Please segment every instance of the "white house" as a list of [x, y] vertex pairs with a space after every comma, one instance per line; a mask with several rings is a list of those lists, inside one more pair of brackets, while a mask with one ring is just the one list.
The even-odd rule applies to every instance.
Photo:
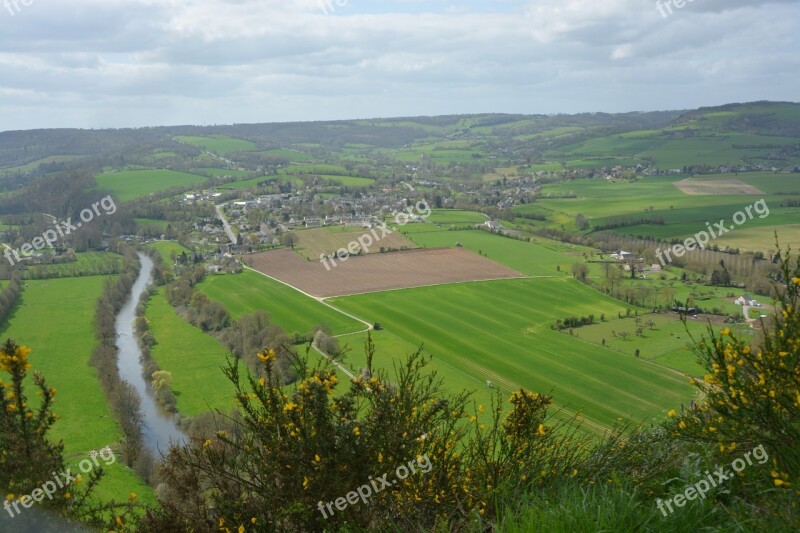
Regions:
[[752, 306], [757, 307], [761, 305], [748, 294], [744, 294], [735, 300], [735, 305], [746, 306]]

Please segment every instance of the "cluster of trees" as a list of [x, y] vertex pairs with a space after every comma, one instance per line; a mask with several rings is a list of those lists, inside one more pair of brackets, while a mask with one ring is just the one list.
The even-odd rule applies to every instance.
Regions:
[[165, 295], [168, 301], [185, 320], [207, 333], [214, 335], [238, 359], [242, 359], [254, 369], [256, 362], [256, 354], [265, 349], [273, 349], [279, 354], [279, 365], [285, 379], [291, 382], [292, 374], [285, 356], [292, 344], [310, 342], [316, 329], [326, 329], [324, 325], [315, 326], [314, 331], [305, 336], [296, 334], [290, 337], [279, 325], [272, 323], [270, 315], [263, 311], [245, 314], [234, 320], [222, 303], [209, 299], [204, 293], [195, 290], [196, 285], [205, 277], [205, 270], [200, 266], [192, 268], [186, 268], [178, 278], [165, 287]]
[[579, 327], [593, 324], [595, 320], [595, 316], [591, 314], [587, 316], [577, 317], [569, 317], [562, 319], [564, 320], [558, 319], [551, 327], [552, 329], [560, 331], [566, 329]]
[[134, 328], [142, 355], [142, 373], [145, 380], [151, 383], [156, 401], [168, 412], [176, 413], [176, 398], [172, 390], [172, 374], [162, 370], [151, 354], [151, 348], [156, 344], [156, 340], [150, 331], [148, 322], [145, 315], [148, 301], [154, 294], [157, 289], [152, 285], [145, 290], [136, 309], [136, 318], [134, 324]]
[[601, 224], [597, 224], [593, 226], [593, 231], [599, 231], [646, 224], [659, 225], [664, 225], [666, 221], [661, 217], [657, 216], [641, 217], [626, 216], [622, 217], [609, 217]]
[[17, 303], [20, 295], [22, 279], [21, 271], [17, 269], [11, 271], [9, 282], [0, 292], [0, 323], [4, 322], [8, 319]]

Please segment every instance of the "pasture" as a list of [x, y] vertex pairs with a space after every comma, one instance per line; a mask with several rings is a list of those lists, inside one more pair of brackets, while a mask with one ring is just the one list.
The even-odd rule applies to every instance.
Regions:
[[[235, 318], [247, 313], [258, 311], [266, 311], [271, 317], [272, 322], [280, 325], [289, 333], [295, 332], [306, 333], [318, 324], [325, 323], [330, 327], [334, 335], [359, 331], [365, 329], [361, 323], [326, 306], [318, 301], [303, 294], [294, 289], [251, 270], [247, 270], [241, 274], [208, 276], [198, 285], [198, 289], [212, 299], [221, 302]], [[286, 252], [295, 257], [291, 252]]]
[[224, 155], [233, 152], [245, 152], [257, 150], [257, 145], [253, 142], [221, 135], [212, 135], [210, 136], [179, 136], [175, 138], [182, 142], [202, 147], [209, 151]]
[[446, 379], [470, 380], [475, 390], [490, 380], [506, 394], [520, 387], [543, 393], [553, 392], [555, 404], [571, 412], [582, 411], [589, 424], [589, 430], [599, 431], [612, 425], [619, 417], [639, 420], [662, 416], [667, 410], [691, 399], [693, 394], [685, 378], [678, 373], [623, 353], [598, 350], [595, 345], [550, 329], [550, 325], [559, 317], [605, 313], [609, 316], [625, 311], [623, 305], [571, 279], [519, 279], [419, 288], [330, 299], [332, 304], [371, 322], [380, 322], [388, 331], [404, 340], [407, 346], [424, 344]]
[[123, 202], [146, 196], [150, 194], [168, 190], [174, 187], [193, 185], [198, 185], [206, 181], [207, 177], [187, 173], [161, 169], [114, 171], [102, 173], [96, 176], [97, 188], [109, 191], [115, 200]]
[[548, 276], [561, 277], [569, 275], [571, 265], [580, 260], [584, 251], [590, 251], [588, 248], [570, 245], [539, 238], [534, 242], [521, 241], [502, 237], [480, 230], [445, 231], [436, 230], [435, 226], [427, 225], [435, 231], [424, 232], [419, 229], [406, 235], [421, 246], [431, 248], [456, 246], [458, 242], [465, 248], [524, 274], [535, 276]]
[[121, 270], [122, 264], [122, 256], [113, 253], [103, 252], [83, 252], [75, 254], [76, 260], [72, 262], [44, 265], [29, 265], [23, 272], [23, 278], [28, 279], [59, 278], [113, 274]]
[[151, 354], [162, 370], [171, 372], [173, 377], [172, 389], [175, 395], [177, 409], [183, 416], [195, 416], [201, 413], [218, 409], [224, 412], [230, 411], [236, 404], [233, 393], [233, 386], [221, 370], [225, 365], [230, 352], [215, 339], [190, 324], [177, 315], [160, 290], [148, 301], [146, 315], [152, 333], [157, 342], [151, 349]]
[[177, 256], [184, 252], [191, 255], [191, 251], [176, 241], [159, 241], [146, 245], [150, 248], [157, 250], [161, 256], [164, 263], [168, 265], [172, 264], [172, 256], [173, 252]]
[[434, 209], [427, 219], [428, 223], [443, 225], [452, 225], [457, 226], [469, 224], [479, 224], [484, 223], [488, 218], [484, 215], [474, 211], [455, 209]]
[[[49, 436], [53, 440], [64, 439], [66, 462], [74, 464], [87, 457], [90, 451], [109, 445], [113, 447], [122, 436], [115, 418], [109, 407], [97, 377], [95, 368], [89, 365], [89, 358], [96, 343], [93, 325], [96, 302], [101, 294], [106, 276], [88, 277], [34, 281], [26, 281], [20, 302], [9, 321], [2, 325], [2, 338], [13, 338], [20, 344], [30, 347], [32, 351], [29, 358], [33, 370], [41, 371], [50, 386], [56, 389], [54, 410], [60, 417]], [[130, 492], [136, 492], [145, 503], [154, 502], [152, 491], [127, 467], [119, 461], [106, 468], [107, 474], [96, 493], [102, 498], [126, 501]], [[39, 403], [30, 378], [26, 384], [30, 402]]]

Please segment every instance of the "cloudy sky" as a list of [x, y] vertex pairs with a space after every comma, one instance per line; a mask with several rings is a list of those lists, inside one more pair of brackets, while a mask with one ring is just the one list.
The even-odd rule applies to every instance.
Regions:
[[652, 0], [0, 0], [0, 130], [60, 127], [85, 128], [288, 121], [487, 112], [538, 113], [680, 109], [752, 100], [800, 100], [800, 0], [689, 0], [680, 8]]

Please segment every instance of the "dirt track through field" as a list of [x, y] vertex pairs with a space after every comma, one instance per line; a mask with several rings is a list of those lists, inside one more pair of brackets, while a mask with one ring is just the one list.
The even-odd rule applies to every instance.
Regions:
[[350, 257], [345, 261], [336, 260], [336, 266], [329, 262], [330, 271], [319, 261], [308, 261], [289, 250], [278, 250], [247, 256], [247, 263], [257, 270], [309, 294], [319, 298], [450, 283], [527, 277], [525, 275], [464, 249], [428, 249]]

